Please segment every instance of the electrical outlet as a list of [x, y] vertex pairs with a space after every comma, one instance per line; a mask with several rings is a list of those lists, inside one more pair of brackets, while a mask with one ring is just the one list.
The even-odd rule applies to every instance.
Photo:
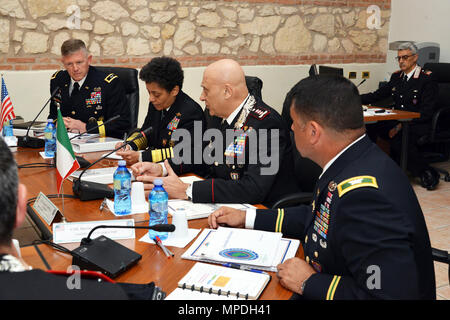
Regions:
[[348, 78], [351, 79], [356, 79], [357, 77], [357, 72], [349, 72]]
[[369, 79], [370, 77], [370, 72], [368, 71], [363, 71], [362, 74], [362, 79]]

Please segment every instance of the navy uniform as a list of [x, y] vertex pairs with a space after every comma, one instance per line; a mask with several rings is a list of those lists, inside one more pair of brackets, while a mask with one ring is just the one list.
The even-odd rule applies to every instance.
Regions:
[[[406, 75], [401, 71], [393, 73], [389, 82], [375, 92], [361, 95], [362, 104], [376, 104], [376, 102], [387, 98], [391, 96], [394, 102], [393, 109], [420, 113], [421, 117], [417, 119], [413, 119], [410, 125], [408, 145], [408, 168], [414, 176], [420, 176], [425, 170], [429, 169], [428, 164], [419, 151], [416, 142], [421, 136], [425, 135], [430, 131], [431, 119], [433, 115], [438, 97], [438, 88], [437, 84], [433, 79], [431, 72], [426, 72], [418, 65], [409, 80], [404, 79]], [[388, 135], [389, 131], [399, 123], [398, 121], [381, 121], [374, 124], [367, 125], [368, 134], [374, 142], [378, 136], [391, 141], [391, 153], [394, 159], [398, 162], [400, 158], [401, 152], [402, 135], [398, 133], [391, 140]]]
[[98, 133], [102, 136], [107, 136], [119, 138], [123, 138], [124, 134], [131, 129], [130, 110], [127, 104], [125, 91], [116, 74], [107, 74], [90, 65], [88, 73], [82, 87], [79, 88], [79, 94], [72, 96], [69, 95], [69, 89], [71, 81], [69, 73], [64, 70], [58, 71], [52, 75], [50, 83], [50, 90], [52, 93], [57, 86], [60, 88], [51, 103], [49, 118], [57, 119], [57, 103], [59, 103], [61, 111], [63, 117], [70, 117], [86, 123], [86, 130], [96, 127], [113, 116], [120, 115], [120, 118], [113, 121], [90, 132], [91, 133]]
[[305, 259], [316, 271], [306, 282], [303, 298], [314, 299], [435, 299], [435, 281], [430, 242], [422, 211], [414, 192], [407, 178], [397, 165], [365, 135], [340, 155], [323, 174], [317, 182], [312, 205], [278, 210], [257, 210], [254, 228], [270, 231], [282, 232], [284, 237], [299, 238], [302, 242]]
[[[157, 111], [151, 102], [149, 105], [148, 112], [141, 130], [152, 127], [153, 131], [147, 137], [143, 137], [130, 143], [133, 150], [145, 150], [142, 154], [142, 161], [159, 162], [174, 157], [173, 148], [176, 144], [172, 139], [172, 134], [178, 129], [184, 129], [190, 132], [191, 138], [194, 137], [194, 123], [199, 121], [202, 128], [204, 127], [204, 116], [203, 111], [199, 104], [182, 91], [180, 91], [175, 100], [168, 110]], [[193, 171], [193, 160], [189, 163], [183, 163], [175, 165], [172, 161], [169, 160], [170, 165], [178, 175]], [[129, 136], [129, 141], [140, 133], [136, 132]], [[193, 147], [191, 153], [193, 157]], [[192, 147], [194, 142], [192, 138]]]
[[[210, 179], [194, 182], [192, 188], [192, 201], [204, 203], [246, 203], [255, 204], [262, 203], [269, 206], [285, 194], [299, 191], [298, 187], [291, 177], [293, 171], [292, 148], [288, 131], [278, 113], [258, 98], [249, 95], [241, 111], [230, 124], [220, 121], [211, 120], [206, 128], [220, 130], [223, 137], [223, 150], [216, 150], [209, 145], [204, 149], [204, 154], [210, 154], [215, 158], [222, 161], [216, 161], [211, 165], [204, 165], [206, 177]], [[261, 174], [261, 170], [271, 164], [262, 164], [260, 160], [261, 153], [268, 156], [272, 152], [277, 153], [279, 166], [277, 174], [267, 175]], [[267, 129], [267, 153], [260, 150], [260, 145], [262, 137], [260, 129]], [[258, 155], [249, 153], [249, 143], [257, 141], [249, 138], [251, 134], [257, 137]], [[278, 141], [279, 146], [277, 151], [270, 143], [271, 133], [278, 129], [279, 136]], [[236, 133], [231, 143], [226, 143], [226, 130]], [[217, 158], [215, 154], [216, 151], [220, 152]], [[215, 116], [211, 119], [220, 119]]]

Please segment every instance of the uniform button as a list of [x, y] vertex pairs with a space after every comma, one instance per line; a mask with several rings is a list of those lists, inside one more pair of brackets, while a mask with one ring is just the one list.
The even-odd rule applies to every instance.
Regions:
[[306, 244], [308, 240], [308, 236], [306, 236], [305, 239], [304, 243], [305, 241], [305, 245]]
[[97, 114], [99, 112], [95, 111], [94, 114]]
[[316, 250], [314, 253], [315, 258], [318, 258], [318, 253]]
[[215, 163], [214, 161], [214, 165], [217, 167], [218, 166], [218, 162], [216, 161]]
[[306, 257], [306, 262], [309, 263], [310, 261], [310, 259], [307, 255]]
[[77, 113], [74, 111], [71, 112], [73, 116], [74, 115]]

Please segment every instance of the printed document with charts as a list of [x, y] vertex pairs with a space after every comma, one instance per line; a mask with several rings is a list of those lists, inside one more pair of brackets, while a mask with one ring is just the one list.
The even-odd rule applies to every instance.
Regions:
[[178, 283], [178, 288], [171, 293], [165, 300], [242, 300], [246, 299], [256, 300], [260, 295], [270, 280], [270, 275], [267, 274], [241, 270], [203, 263], [196, 263], [190, 270]]
[[185, 259], [215, 263], [232, 263], [241, 265], [247, 268], [251, 268], [270, 271], [277, 271], [276, 266], [288, 259], [294, 257], [300, 244], [299, 240], [289, 239], [282, 238], [282, 234], [278, 233], [255, 230], [228, 228], [219, 227], [217, 230], [205, 229], [191, 246], [181, 257]]

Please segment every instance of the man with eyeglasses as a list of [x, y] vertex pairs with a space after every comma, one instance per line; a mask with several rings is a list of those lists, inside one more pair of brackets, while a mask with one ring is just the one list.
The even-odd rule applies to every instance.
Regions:
[[[421, 181], [421, 185], [429, 190], [434, 190], [439, 182], [439, 175], [436, 170], [430, 167], [419, 151], [416, 144], [418, 139], [430, 130], [431, 119], [433, 114], [438, 96], [438, 88], [437, 84], [433, 79], [431, 72], [423, 70], [417, 63], [418, 57], [418, 50], [415, 44], [409, 42], [400, 45], [396, 59], [399, 64], [400, 70], [393, 73], [388, 83], [374, 92], [361, 95], [363, 104], [375, 104], [389, 97], [393, 100], [393, 109], [418, 112], [422, 115], [419, 119], [415, 119], [411, 122], [407, 150], [408, 148], [408, 164], [407, 168], [414, 177], [419, 177]], [[369, 136], [375, 143], [378, 137], [390, 141], [391, 149], [390, 147], [391, 155], [398, 163], [400, 159], [402, 141], [400, 132], [402, 129], [402, 124], [397, 121], [381, 121], [374, 124], [366, 125]]]
[[[87, 50], [83, 41], [78, 39], [69, 39], [61, 45], [62, 63], [66, 70], [57, 71], [52, 75], [50, 83], [50, 91], [53, 92], [58, 86], [59, 88], [50, 105], [50, 112], [48, 118], [57, 119], [57, 107], [60, 106], [65, 125], [68, 131], [80, 133], [93, 129], [90, 133], [98, 133], [102, 136], [121, 138], [131, 128], [130, 110], [127, 104], [125, 89], [118, 78], [114, 73], [107, 74], [91, 66], [92, 57]], [[117, 115], [121, 116], [117, 119], [103, 126], [103, 122]]]

